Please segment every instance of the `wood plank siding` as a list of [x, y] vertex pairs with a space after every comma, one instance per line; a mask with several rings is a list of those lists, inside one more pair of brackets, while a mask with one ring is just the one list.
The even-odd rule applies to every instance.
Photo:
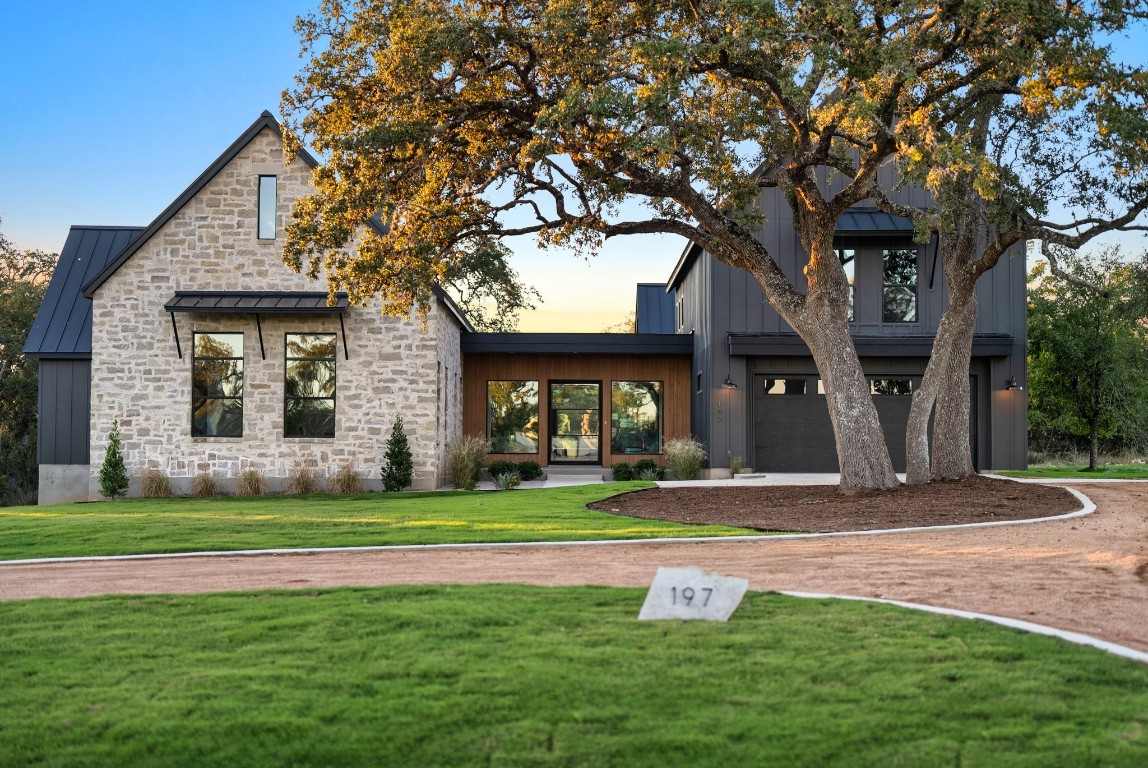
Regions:
[[467, 353], [463, 360], [463, 430], [466, 435], [487, 437], [487, 382], [513, 380], [537, 381], [539, 385], [539, 453], [488, 454], [487, 463], [499, 460], [523, 461], [532, 460], [544, 466], [548, 465], [547, 437], [549, 433], [548, 395], [550, 382], [575, 382], [602, 383], [600, 456], [604, 467], [620, 461], [632, 462], [649, 457], [662, 464], [663, 456], [613, 454], [610, 449], [610, 388], [613, 381], [657, 381], [663, 383], [662, 439], [690, 436], [691, 362], [689, 355], [636, 355]]

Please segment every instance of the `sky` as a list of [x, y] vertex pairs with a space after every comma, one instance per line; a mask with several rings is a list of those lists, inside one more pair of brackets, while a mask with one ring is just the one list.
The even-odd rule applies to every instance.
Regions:
[[[60, 251], [71, 225], [147, 225], [266, 109], [278, 115], [281, 94], [301, 68], [298, 38], [292, 27], [295, 18], [317, 8], [319, 0], [206, 0], [194, 3], [117, 1], [112, 3], [62, 2], [43, 4], [8, 2], [0, 7], [0, 91], [4, 96], [0, 126], [0, 231], [19, 248]], [[514, 251], [513, 267], [543, 295], [539, 310], [522, 315], [520, 331], [597, 331], [623, 321], [634, 309], [636, 283], [666, 281], [685, 243], [677, 236], [642, 236], [612, 240], [598, 257], [586, 262], [563, 251], [541, 252], [523, 237], [509, 243]]]
[[[204, 0], [194, 3], [118, 1], [110, 3], [60, 2], [45, 4], [7, 2], [0, 11], [0, 92], [5, 95], [0, 123], [0, 231], [19, 248], [60, 251], [70, 225], [147, 225], [173, 200], [265, 109], [278, 115], [280, 96], [302, 67], [293, 19], [314, 10], [320, 0]], [[636, 283], [666, 281], [685, 244], [679, 236], [657, 235], [611, 239], [598, 257], [586, 262], [562, 251], [538, 251], [526, 237], [511, 241], [514, 268], [543, 295], [540, 309], [523, 315], [520, 331], [597, 331], [623, 321], [634, 308]], [[1142, 41], [1117, 40], [1117, 51], [1128, 60], [1143, 64], [1148, 48]], [[1142, 249], [1143, 238], [1122, 241]]]

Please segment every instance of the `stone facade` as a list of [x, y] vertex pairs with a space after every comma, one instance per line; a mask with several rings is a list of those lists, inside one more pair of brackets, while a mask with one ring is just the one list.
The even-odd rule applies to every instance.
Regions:
[[[431, 307], [425, 334], [416, 319], [382, 316], [379, 304], [350, 308], [344, 316], [345, 340], [336, 314], [261, 315], [263, 356], [254, 314], [176, 314], [181, 360], [171, 320], [163, 305], [178, 291], [325, 291], [326, 287], [282, 265], [283, 230], [295, 199], [310, 189], [310, 168], [298, 158], [285, 168], [280, 137], [270, 128], [262, 130], [178, 212], [94, 292], [91, 400], [91, 473], [89, 498], [98, 498], [98, 475], [112, 421], [119, 421], [126, 466], [134, 481], [147, 466], [164, 471], [182, 491], [196, 474], [210, 472], [227, 487], [229, 480], [248, 467], [261, 471], [273, 489], [282, 485], [297, 462], [304, 462], [322, 478], [350, 464], [374, 487], [379, 487], [380, 466], [394, 419], [402, 415], [414, 458], [416, 488], [432, 488], [442, 482], [446, 442], [461, 431], [461, 359], [458, 320], [439, 300]], [[200, 330], [244, 334], [243, 437], [191, 437], [192, 333]], [[337, 333], [335, 438], [284, 438], [285, 336], [289, 333]], [[276, 240], [256, 239], [258, 176], [277, 175]]]

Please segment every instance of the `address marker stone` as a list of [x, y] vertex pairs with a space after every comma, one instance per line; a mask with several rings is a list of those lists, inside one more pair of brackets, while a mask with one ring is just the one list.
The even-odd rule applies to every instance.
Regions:
[[639, 620], [703, 620], [725, 622], [739, 605], [748, 587], [748, 580], [742, 578], [722, 576], [715, 573], [706, 573], [697, 567], [679, 568], [659, 567], [638, 617]]

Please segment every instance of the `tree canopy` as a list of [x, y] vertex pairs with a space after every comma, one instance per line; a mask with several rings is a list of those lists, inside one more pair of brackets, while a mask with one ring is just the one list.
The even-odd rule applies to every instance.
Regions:
[[[977, 224], [1007, 229], [1013, 242], [1030, 237], [1073, 247], [1083, 227], [1102, 220], [1132, 227], [1144, 206], [1148, 83], [1143, 72], [1117, 66], [1097, 35], [1121, 30], [1144, 17], [1141, 0], [945, 0], [941, 2], [662, 0], [647, 3], [495, 0], [363, 0], [353, 5], [327, 0], [319, 13], [298, 22], [307, 64], [282, 104], [289, 124], [326, 162], [315, 172], [316, 194], [298, 201], [287, 235], [287, 263], [319, 273], [358, 299], [377, 292], [404, 309], [427, 300], [429, 288], [469, 254], [509, 235], [534, 235], [540, 243], [592, 254], [607, 237], [654, 232], [678, 233], [756, 278], [771, 304], [807, 343], [825, 380], [844, 484], [886, 487], [896, 483], [847, 327], [848, 283], [833, 249], [834, 222], [845, 209], [868, 198], [889, 213], [913, 214], [921, 236], [951, 228], [968, 210], [969, 190], [983, 203]], [[776, 189], [788, 201], [806, 258], [803, 287], [786, 276], [755, 234], [765, 223], [756, 202], [764, 189]], [[877, 181], [879, 168], [890, 162], [937, 197], [927, 218], [895, 204]], [[382, 210], [387, 233], [367, 232], [350, 255], [344, 250], [361, 222]], [[1082, 212], [1070, 221], [1052, 220], [1049, 211], [1067, 201]], [[969, 142], [977, 119], [984, 120], [995, 142]]]

